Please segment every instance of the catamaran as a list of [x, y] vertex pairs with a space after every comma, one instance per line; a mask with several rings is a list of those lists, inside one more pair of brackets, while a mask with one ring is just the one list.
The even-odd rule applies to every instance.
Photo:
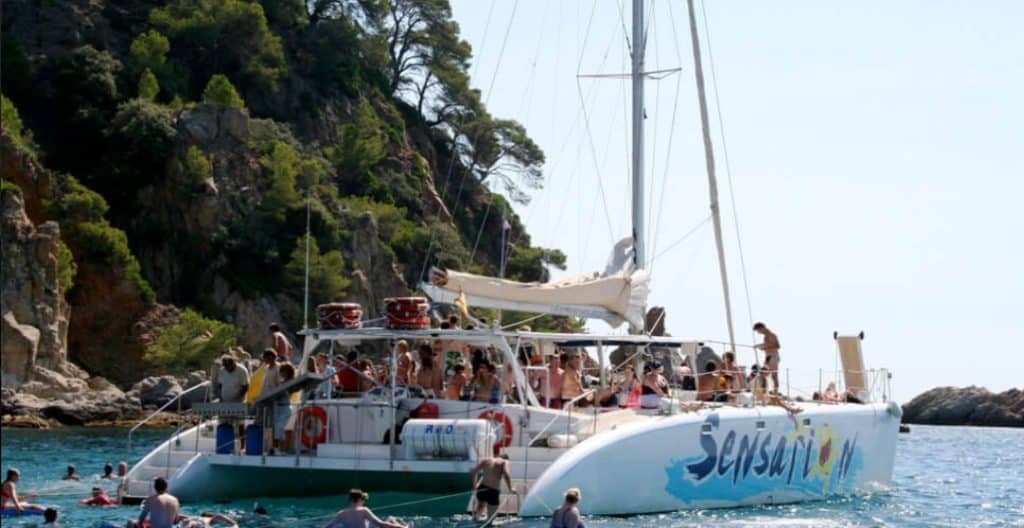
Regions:
[[[373, 492], [375, 509], [389, 508], [388, 513], [455, 514], [474, 509], [470, 471], [482, 458], [507, 454], [515, 492], [504, 492], [499, 509], [522, 516], [548, 516], [571, 486], [583, 491], [585, 513], [617, 515], [804, 501], [885, 487], [891, 480], [901, 409], [888, 399], [890, 378], [886, 369], [866, 370], [862, 350], [863, 334], [834, 336], [842, 366], [841, 382], [853, 401], [801, 401], [743, 391], [722, 402], [701, 402], [694, 387], [676, 383], [652, 405], [601, 406], [597, 396], [607, 392], [619, 367], [658, 361], [671, 373], [687, 371], [699, 377], [708, 358], [718, 359], [710, 340], [653, 336], [643, 332], [649, 277], [645, 262], [643, 136], [644, 26], [643, 0], [632, 1], [632, 236], [618, 243], [604, 273], [565, 278], [545, 284], [528, 284], [440, 269], [420, 288], [435, 303], [601, 319], [613, 326], [629, 323], [632, 335], [550, 333], [483, 327], [467, 330], [426, 328], [419, 300], [396, 300], [387, 327], [362, 327], [359, 307], [343, 307], [342, 323], [303, 330], [301, 367], [319, 350], [335, 354], [359, 348], [387, 351], [390, 381], [363, 378], [366, 390], [334, 396], [317, 390], [326, 378], [309, 371], [248, 403], [205, 402], [193, 405], [194, 425], [181, 427], [132, 468], [126, 479], [125, 500], [140, 500], [151, 493], [153, 477], [167, 477], [173, 492], [184, 502], [279, 496], [341, 495], [351, 487]], [[509, 390], [483, 399], [440, 399], [420, 388], [398, 384], [399, 341], [453, 343], [491, 358]], [[549, 368], [521, 360], [525, 348], [542, 357], [568, 350], [585, 352], [598, 363], [589, 369], [596, 384], [556, 409], [544, 405], [538, 389], [551, 383]], [[714, 226], [731, 350], [735, 349], [713, 160], [693, 4], [689, 1], [689, 18]], [[292, 391], [303, 396], [292, 404], [296, 417], [291, 448], [272, 453], [263, 436], [270, 423], [266, 409]], [[238, 424], [247, 424], [245, 439], [234, 437]], [[206, 389], [201, 384], [181, 395]]]

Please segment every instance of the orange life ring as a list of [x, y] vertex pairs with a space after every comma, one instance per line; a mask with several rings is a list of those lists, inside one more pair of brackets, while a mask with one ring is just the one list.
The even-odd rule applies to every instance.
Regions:
[[299, 422], [301, 429], [301, 439], [304, 446], [311, 449], [315, 448], [317, 445], [326, 441], [327, 433], [327, 428], [326, 424], [327, 416], [325, 411], [322, 407], [313, 405], [303, 408], [299, 414]]
[[493, 451], [495, 455], [499, 454], [501, 449], [510, 445], [512, 441], [513, 426], [510, 420], [503, 412], [492, 409], [480, 414], [478, 419], [491, 420], [501, 423], [499, 438], [495, 442]]

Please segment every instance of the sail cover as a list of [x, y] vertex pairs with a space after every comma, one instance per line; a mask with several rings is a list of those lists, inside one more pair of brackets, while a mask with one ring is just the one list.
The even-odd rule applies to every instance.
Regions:
[[574, 275], [546, 283], [526, 283], [460, 272], [432, 269], [430, 283], [421, 284], [421, 289], [435, 301], [452, 303], [463, 294], [467, 303], [472, 306], [601, 319], [616, 327], [626, 322], [642, 329], [648, 288], [649, 276], [645, 270], [634, 270], [632, 254], [633, 246], [631, 237], [617, 243], [604, 273]]

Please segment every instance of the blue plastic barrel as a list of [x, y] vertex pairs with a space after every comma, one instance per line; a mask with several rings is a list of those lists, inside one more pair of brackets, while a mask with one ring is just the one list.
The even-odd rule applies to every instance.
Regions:
[[220, 423], [216, 429], [216, 454], [230, 454], [234, 452], [235, 436], [234, 427], [228, 423]]
[[259, 425], [255, 424], [251, 424], [246, 427], [246, 442], [245, 451], [247, 455], [259, 455], [262, 453], [263, 443], [263, 428]]

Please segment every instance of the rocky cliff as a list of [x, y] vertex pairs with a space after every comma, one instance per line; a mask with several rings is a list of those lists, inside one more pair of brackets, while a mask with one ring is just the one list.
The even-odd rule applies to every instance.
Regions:
[[1001, 393], [993, 393], [984, 388], [972, 386], [967, 388], [946, 387], [934, 388], [919, 395], [909, 402], [903, 405], [903, 422], [914, 424], [996, 426], [1009, 427], [1024, 427], [1024, 391], [1015, 388]]

